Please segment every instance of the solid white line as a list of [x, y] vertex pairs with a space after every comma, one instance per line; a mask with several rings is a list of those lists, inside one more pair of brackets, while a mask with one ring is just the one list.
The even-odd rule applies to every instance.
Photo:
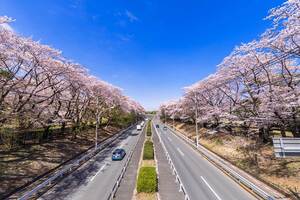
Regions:
[[99, 170], [91, 179], [92, 182], [96, 176], [101, 172], [103, 171], [107, 164], [106, 162]]
[[172, 141], [172, 140], [169, 136], [168, 139], [171, 143]]
[[204, 178], [204, 177], [201, 176], [201, 178], [203, 181], [208, 187], [216, 197], [218, 200], [222, 200], [218, 195], [212, 188]]
[[183, 157], [184, 155], [184, 154], [178, 147], [177, 150]]

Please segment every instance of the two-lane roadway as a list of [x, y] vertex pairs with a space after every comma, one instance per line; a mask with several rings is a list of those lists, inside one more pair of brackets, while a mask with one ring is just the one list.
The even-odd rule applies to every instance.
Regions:
[[[57, 184], [51, 189], [50, 189], [38, 199], [61, 199], [84, 200], [106, 200], [108, 197], [121, 171], [125, 164], [125, 162], [131, 151], [135, 146], [141, 134], [141, 131], [136, 131], [135, 126], [124, 133], [110, 144], [110, 145], [100, 152], [90, 160], [64, 179]], [[114, 149], [121, 148], [126, 150], [126, 155], [122, 161], [112, 161], [111, 156]]]
[[154, 126], [159, 123], [159, 128], [155, 128], [166, 148], [168, 152], [188, 194], [191, 200], [250, 200], [257, 199], [245, 190], [238, 184], [226, 175], [219, 169], [203, 157], [194, 149], [168, 129], [163, 131], [163, 125], [157, 119], [153, 120]]

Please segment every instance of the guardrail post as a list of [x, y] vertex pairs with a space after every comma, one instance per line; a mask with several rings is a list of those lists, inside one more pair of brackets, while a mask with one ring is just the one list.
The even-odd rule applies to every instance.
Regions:
[[283, 141], [281, 137], [280, 140], [280, 145], [283, 158], [285, 158], [285, 151]]

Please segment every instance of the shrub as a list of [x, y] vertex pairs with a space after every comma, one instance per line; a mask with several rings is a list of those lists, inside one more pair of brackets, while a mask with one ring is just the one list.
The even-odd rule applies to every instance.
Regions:
[[151, 126], [151, 122], [148, 122], [147, 129], [147, 136], [151, 136], [152, 135]]
[[153, 193], [157, 191], [157, 176], [155, 167], [141, 167], [139, 173], [137, 183], [137, 191], [138, 193], [142, 192], [149, 193]]
[[146, 160], [150, 160], [154, 159], [154, 154], [153, 143], [151, 141], [147, 140], [144, 145], [143, 159]]

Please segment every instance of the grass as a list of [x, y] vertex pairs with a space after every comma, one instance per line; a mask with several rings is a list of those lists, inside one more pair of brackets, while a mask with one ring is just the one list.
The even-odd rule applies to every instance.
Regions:
[[152, 160], [154, 159], [154, 155], [153, 142], [152, 142], [148, 140], [147, 140], [144, 145], [143, 158], [143, 160]]
[[152, 121], [148, 122], [147, 127], [147, 136], [149, 136], [149, 138], [152, 134], [151, 127], [151, 122]]
[[141, 167], [139, 171], [139, 173], [137, 183], [137, 192], [140, 193], [142, 192], [147, 193], [153, 193], [157, 192], [157, 187], [158, 185], [157, 180], [157, 176], [155, 167]]

